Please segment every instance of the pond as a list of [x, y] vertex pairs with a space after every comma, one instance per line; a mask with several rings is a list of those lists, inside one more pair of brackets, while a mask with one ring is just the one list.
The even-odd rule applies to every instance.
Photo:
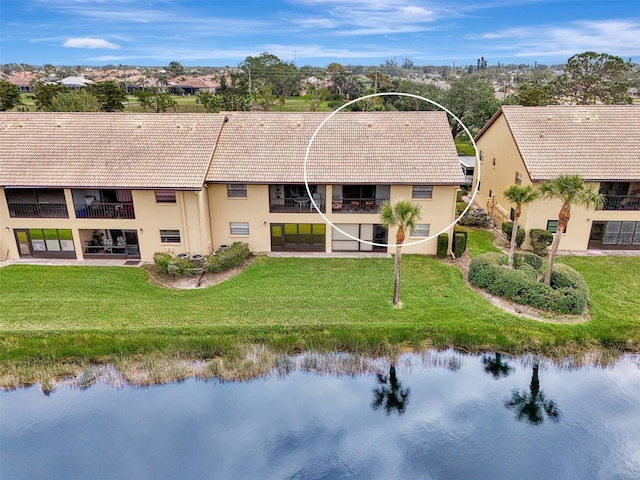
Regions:
[[465, 355], [452, 351], [432, 351], [399, 355], [394, 362], [336, 354], [328, 357], [307, 353], [282, 361], [272, 373], [250, 381], [188, 380], [143, 388], [123, 385], [113, 371], [85, 389], [62, 384], [47, 396], [36, 386], [1, 393], [0, 478], [5, 479], [492, 479], [640, 479], [640, 356], [624, 355], [607, 367], [578, 366], [568, 361], [559, 364], [532, 356]]

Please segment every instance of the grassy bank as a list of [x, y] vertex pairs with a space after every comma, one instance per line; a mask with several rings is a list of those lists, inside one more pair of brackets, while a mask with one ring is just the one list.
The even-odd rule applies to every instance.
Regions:
[[[561, 257], [557, 260], [580, 271], [590, 287], [590, 321], [576, 324], [546, 323], [515, 316], [495, 307], [468, 287], [455, 265], [422, 256], [404, 255], [401, 296], [405, 307], [398, 309], [392, 307], [393, 258], [340, 259], [284, 258], [257, 257], [242, 273], [220, 284], [199, 290], [172, 290], [151, 284], [144, 269], [113, 267], [62, 267], [17, 265], [0, 268], [0, 388], [38, 382], [45, 386], [55, 384], [55, 378], [91, 370], [94, 363], [111, 363], [126, 373], [127, 378], [142, 378], [141, 383], [161, 381], [192, 374], [192, 360], [207, 359], [206, 371], [219, 376], [252, 376], [276, 365], [278, 355], [311, 350], [322, 352], [341, 350], [376, 356], [393, 354], [405, 348], [452, 347], [468, 351], [498, 351], [516, 354], [531, 352], [558, 358], [597, 350], [615, 353], [640, 351], [640, 257]], [[468, 247], [471, 257], [495, 249], [490, 232], [470, 230]], [[256, 361], [255, 349], [258, 345], [266, 349]]]

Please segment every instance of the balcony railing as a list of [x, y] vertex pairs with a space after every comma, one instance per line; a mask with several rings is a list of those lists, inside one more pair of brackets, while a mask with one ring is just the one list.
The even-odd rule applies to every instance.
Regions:
[[386, 198], [368, 199], [360, 198], [362, 199], [354, 199], [332, 200], [332, 213], [362, 213], [366, 214], [377, 213], [380, 207], [384, 202], [390, 200]]
[[[316, 211], [308, 197], [299, 197], [297, 198], [273, 199], [270, 204], [270, 213], [294, 213], [303, 212], [307, 213]], [[316, 200], [316, 204], [324, 214], [324, 202], [321, 200]]]
[[10, 217], [15, 218], [69, 218], [67, 207], [65, 203], [16, 203], [12, 202], [8, 204]]
[[640, 196], [636, 195], [606, 195], [604, 203], [603, 210], [609, 210], [620, 211], [627, 210], [636, 211], [640, 210]]
[[107, 218], [120, 219], [134, 219], [135, 215], [133, 203], [97, 203], [95, 202], [91, 204], [74, 204], [76, 218], [109, 219]]

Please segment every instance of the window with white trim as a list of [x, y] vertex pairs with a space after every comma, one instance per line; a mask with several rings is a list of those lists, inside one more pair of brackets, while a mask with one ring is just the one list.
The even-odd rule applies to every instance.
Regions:
[[230, 234], [233, 235], [249, 235], [249, 223], [247, 222], [230, 222]]
[[239, 198], [247, 198], [247, 188], [246, 184], [227, 184], [227, 191], [228, 197]]
[[154, 190], [155, 198], [157, 203], [176, 203], [176, 194], [175, 190]]
[[413, 185], [412, 198], [417, 199], [431, 199], [433, 194], [433, 185]]
[[429, 236], [430, 224], [416, 224], [414, 228], [414, 229], [411, 230], [411, 236], [414, 237], [425, 237]]
[[181, 243], [180, 231], [176, 229], [161, 229], [160, 232], [161, 243]]

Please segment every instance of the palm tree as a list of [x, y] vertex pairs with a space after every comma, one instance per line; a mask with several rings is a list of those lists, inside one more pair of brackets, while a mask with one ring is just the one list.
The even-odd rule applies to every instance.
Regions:
[[505, 198], [515, 205], [513, 223], [510, 243], [510, 247], [508, 261], [508, 267], [513, 269], [513, 261], [516, 243], [519, 219], [521, 215], [523, 205], [535, 201], [540, 196], [540, 192], [532, 187], [531, 185], [523, 186], [514, 184], [502, 193], [505, 197]]
[[400, 303], [399, 295], [400, 291], [400, 277], [401, 251], [402, 245], [405, 239], [405, 231], [414, 229], [420, 218], [421, 212], [421, 207], [406, 200], [401, 200], [392, 206], [388, 201], [383, 204], [380, 210], [380, 222], [386, 227], [397, 227], [396, 240], [395, 271], [393, 302], [394, 306], [399, 307]]
[[604, 201], [604, 195], [598, 193], [586, 186], [582, 178], [578, 175], [561, 175], [553, 179], [543, 182], [540, 188], [540, 192], [545, 198], [554, 199], [552, 198], [560, 199], [563, 203], [559, 213], [557, 229], [550, 251], [544, 281], [545, 285], [550, 285], [551, 276], [554, 258], [557, 252], [561, 238], [570, 219], [571, 205], [580, 205], [590, 208], [602, 208]]
[[517, 420], [524, 420], [533, 425], [540, 425], [544, 420], [544, 413], [552, 420], [557, 422], [560, 418], [561, 413], [554, 401], [546, 398], [544, 392], [540, 390], [540, 385], [538, 373], [539, 365], [536, 363], [533, 367], [533, 371], [529, 391], [520, 391], [516, 389], [512, 393], [512, 398], [505, 402], [505, 406], [515, 411]]

